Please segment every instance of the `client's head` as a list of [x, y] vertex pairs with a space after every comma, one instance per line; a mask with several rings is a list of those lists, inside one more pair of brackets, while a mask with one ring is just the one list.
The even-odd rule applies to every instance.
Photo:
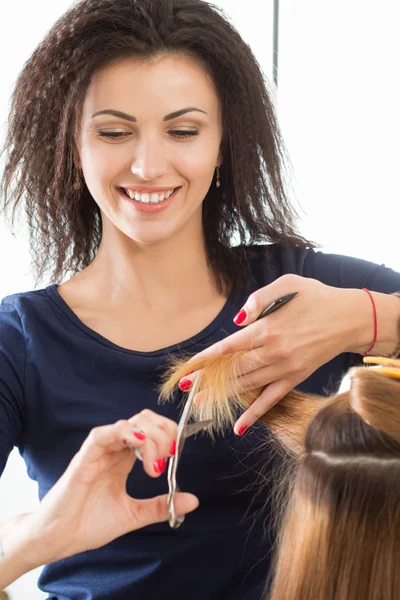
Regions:
[[271, 600], [394, 600], [400, 597], [400, 379], [392, 378], [373, 368], [355, 368], [349, 373], [350, 385], [348, 390], [329, 399], [313, 418], [306, 432], [304, 452], [300, 459], [294, 479], [286, 516], [281, 526]]

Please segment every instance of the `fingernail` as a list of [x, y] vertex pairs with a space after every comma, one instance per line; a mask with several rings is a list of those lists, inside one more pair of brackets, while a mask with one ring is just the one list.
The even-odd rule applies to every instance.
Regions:
[[243, 435], [248, 428], [248, 425], [245, 425], [241, 426], [237, 432], [238, 437], [239, 436]]
[[125, 445], [127, 445], [127, 442], [124, 438], [123, 443]]
[[188, 379], [185, 378], [181, 380], [179, 384], [179, 387], [181, 391], [187, 391], [191, 388], [192, 384], [192, 380]]
[[138, 439], [142, 441], [146, 439], [146, 436], [142, 431], [135, 428], [133, 428], [132, 431], [133, 435]]
[[243, 323], [247, 317], [247, 313], [245, 309], [241, 309], [235, 316], [233, 320], [235, 323], [235, 324], [239, 325]]
[[169, 454], [172, 456], [175, 456], [176, 452], [176, 441], [172, 441]]
[[166, 467], [166, 459], [164, 458], [162, 458], [155, 461], [154, 460], [153, 466], [156, 473], [162, 473], [165, 471]]

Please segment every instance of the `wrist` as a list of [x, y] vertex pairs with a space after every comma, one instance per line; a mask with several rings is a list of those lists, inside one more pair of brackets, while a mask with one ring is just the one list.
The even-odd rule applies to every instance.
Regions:
[[[351, 302], [351, 315], [349, 320], [351, 327], [350, 341], [346, 351], [363, 354], [368, 353], [375, 355], [385, 355], [387, 356], [392, 355], [398, 345], [398, 326], [400, 315], [400, 304], [399, 299], [392, 295], [378, 292], [367, 292], [363, 290], [348, 290], [352, 293]], [[376, 313], [376, 330], [375, 332], [374, 313], [374, 309]]]
[[0, 589], [3, 589], [23, 575], [43, 564], [39, 559], [37, 553], [37, 546], [30, 534], [30, 521], [31, 513], [25, 513], [17, 516], [6, 523], [0, 526]]
[[374, 337], [374, 330], [373, 311], [371, 299], [367, 293], [361, 289], [347, 289], [343, 291], [347, 294], [346, 305], [348, 310], [346, 311], [348, 328], [347, 331], [345, 352], [358, 353], [362, 354], [370, 348]]

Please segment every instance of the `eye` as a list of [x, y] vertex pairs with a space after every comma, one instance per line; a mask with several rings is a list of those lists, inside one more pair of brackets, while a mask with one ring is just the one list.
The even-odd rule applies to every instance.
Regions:
[[[99, 131], [96, 135], [100, 138], [106, 139], [113, 140], [121, 139], [131, 135], [130, 132], [119, 131]], [[197, 130], [171, 130], [169, 133], [179, 139], [183, 139], [198, 136], [200, 132]]]
[[174, 130], [169, 133], [171, 133], [178, 138], [182, 139], [199, 135], [199, 131], [197, 130]]
[[101, 138], [112, 139], [119, 139], [131, 134], [128, 132], [123, 132], [103, 131], [99, 131], [97, 135]]

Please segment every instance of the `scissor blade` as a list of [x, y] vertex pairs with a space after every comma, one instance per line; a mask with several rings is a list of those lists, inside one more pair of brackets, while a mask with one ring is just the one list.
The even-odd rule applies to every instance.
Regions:
[[212, 421], [202, 421], [189, 424], [190, 413], [196, 392], [199, 380], [199, 374], [198, 374], [194, 381], [180, 419], [178, 425], [178, 433], [176, 442], [177, 446], [177, 451], [175, 455], [170, 458], [168, 472], [168, 480], [169, 492], [168, 497], [169, 523], [172, 528], [176, 528], [180, 526], [184, 520], [184, 515], [177, 515], [175, 511], [174, 500], [175, 494], [179, 488], [177, 484], [176, 477], [177, 468], [181, 454], [186, 438], [200, 431], [209, 425]]
[[212, 424], [213, 421], [211, 419], [207, 420], [206, 420], [194, 422], [187, 425], [184, 429], [184, 435], [185, 439], [186, 439], [192, 436], [201, 431], [207, 427]]

